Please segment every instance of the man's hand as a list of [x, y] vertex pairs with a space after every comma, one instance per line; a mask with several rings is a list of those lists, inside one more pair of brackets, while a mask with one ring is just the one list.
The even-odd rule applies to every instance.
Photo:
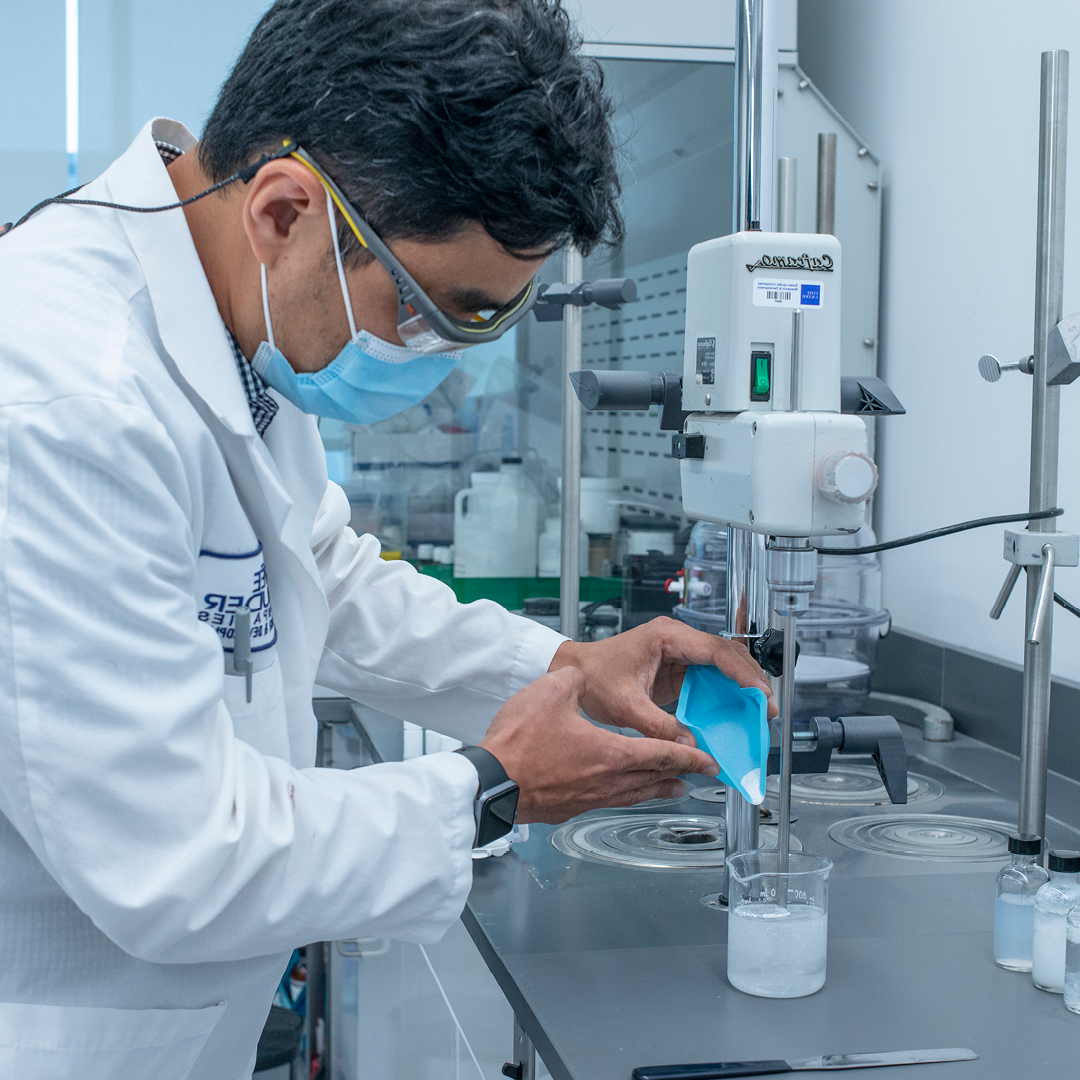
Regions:
[[580, 704], [589, 717], [606, 724], [635, 729], [652, 738], [692, 743], [692, 736], [676, 719], [658, 707], [678, 699], [686, 669], [690, 664], [713, 665], [744, 687], [757, 687], [767, 695], [769, 716], [779, 715], [767, 677], [743, 645], [693, 629], [674, 619], [659, 617], [615, 637], [594, 643], [564, 642], [556, 652], [548, 671], [554, 672], [569, 664], [582, 672], [587, 683]]
[[685, 786], [676, 777], [689, 772], [716, 777], [719, 765], [704, 752], [675, 742], [623, 736], [592, 725], [579, 714], [579, 704], [587, 686], [583, 674], [569, 666], [542, 677], [517, 693], [499, 710], [480, 745], [493, 754], [520, 789], [516, 821], [558, 823], [598, 807], [627, 806], [654, 798], [669, 798], [681, 795]]

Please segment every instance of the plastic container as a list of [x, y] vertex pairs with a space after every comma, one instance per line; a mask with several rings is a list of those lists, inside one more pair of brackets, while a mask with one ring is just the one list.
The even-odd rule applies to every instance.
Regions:
[[788, 854], [788, 872], [781, 877], [778, 873], [779, 854], [774, 851], [754, 851], [731, 856], [726, 862], [730, 873], [727, 960], [727, 977], [734, 988], [757, 997], [790, 998], [810, 995], [823, 987], [826, 977], [828, 910], [827, 879], [833, 864], [828, 858], [804, 852]]
[[618, 501], [621, 497], [624, 481], [620, 478], [592, 478], [583, 476], [580, 480], [580, 515], [581, 525], [587, 534], [615, 534], [619, 528], [621, 507]]
[[[866, 706], [880, 638], [888, 632], [892, 617], [881, 605], [881, 569], [876, 555], [818, 556], [818, 581], [811, 596], [809, 610], [798, 617], [797, 635], [801, 651], [796, 670], [795, 717], [834, 716], [858, 713]], [[687, 549], [682, 588], [682, 604], [674, 609], [675, 616], [694, 628], [717, 635], [726, 632], [727, 528], [706, 522], [695, 523]], [[871, 529], [865, 527], [851, 537], [816, 538], [824, 546], [868, 546], [877, 541]]]
[[683, 606], [689, 611], [724, 617], [726, 608], [726, 590], [728, 547], [727, 527], [699, 520], [693, 527], [686, 550], [683, 580]]
[[489, 577], [536, 577], [538, 528], [540, 501], [538, 493], [525, 475], [520, 459], [507, 458], [498, 472], [471, 473], [471, 487], [457, 492], [454, 503], [454, 576], [464, 578]]
[[1071, 1012], [1080, 1014], [1080, 905], [1076, 905], [1070, 912], [1066, 921], [1066, 947], [1064, 989], [1064, 1003]]
[[686, 670], [675, 715], [693, 732], [699, 747], [712, 755], [721, 768], [718, 778], [756, 806], [763, 801], [770, 738], [765, 694], [756, 687], [744, 688], [713, 666], [692, 665]]
[[1080, 901], [1080, 881], [1076, 878], [1080, 867], [1080, 852], [1071, 850], [1059, 850], [1049, 852], [1048, 863], [1051, 878], [1039, 888], [1035, 896], [1032, 979], [1036, 987], [1054, 993], [1063, 993], [1064, 985], [1066, 940], [1066, 923], [1069, 913]]
[[[892, 617], [881, 605], [881, 569], [877, 555], [818, 555], [817, 582], [811, 595], [809, 610], [798, 617], [797, 636], [801, 649], [795, 675], [795, 717], [802, 718], [826, 715], [831, 717], [859, 712], [867, 703], [880, 638], [888, 633]], [[813, 542], [832, 547], [863, 547], [877, 543], [872, 529], [865, 525], [855, 535], [818, 538]]]
[[[547, 517], [538, 540], [538, 577], [559, 577], [561, 570], [561, 516]], [[579, 576], [589, 576], [589, 535], [581, 529], [579, 539]]]
[[1042, 838], [1035, 836], [1010, 836], [1008, 845], [1013, 861], [998, 873], [996, 884], [994, 939], [994, 958], [997, 965], [1008, 970], [1027, 972], [1032, 971], [1032, 951], [1034, 927], [1035, 896], [1039, 888], [1049, 880], [1049, 874], [1038, 862], [1042, 847]]

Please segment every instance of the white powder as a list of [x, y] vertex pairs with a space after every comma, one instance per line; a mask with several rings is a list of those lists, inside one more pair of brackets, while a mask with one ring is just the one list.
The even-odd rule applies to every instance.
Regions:
[[761, 790], [760, 779], [760, 769], [753, 769], [745, 774], [741, 780], [741, 785], [748, 795], [752, 803], [757, 805], [763, 802], [763, 794]]

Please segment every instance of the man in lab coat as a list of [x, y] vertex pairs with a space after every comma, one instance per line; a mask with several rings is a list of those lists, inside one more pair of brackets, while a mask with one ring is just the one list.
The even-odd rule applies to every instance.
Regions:
[[[256, 1042], [290, 950], [309, 941], [378, 936], [434, 941], [460, 913], [470, 885], [480, 772], [469, 756], [447, 753], [348, 772], [313, 768], [316, 727], [310, 699], [316, 681], [375, 708], [480, 745], [519, 787], [518, 820], [559, 821], [584, 810], [676, 794], [681, 772], [715, 773], [716, 766], [658, 706], [675, 698], [687, 663], [715, 663], [745, 685], [768, 685], [745, 651], [664, 619], [597, 645], [573, 643], [488, 601], [460, 606], [448, 588], [405, 564], [381, 561], [377, 540], [351, 532], [346, 496], [327, 479], [315, 415], [368, 421], [408, 406], [446, 374], [468, 333], [499, 333], [517, 317], [543, 259], [567, 241], [586, 248], [621, 235], [608, 105], [597, 69], [577, 56], [567, 18], [548, 0], [279, 0], [255, 29], [198, 143], [178, 122], [153, 120], [105, 173], [63, 205], [49, 205], [0, 239], [0, 1077], [94, 1080], [238, 1080], [251, 1074]], [[638, 729], [649, 738], [629, 739], [585, 722], [578, 707], [597, 720]]]

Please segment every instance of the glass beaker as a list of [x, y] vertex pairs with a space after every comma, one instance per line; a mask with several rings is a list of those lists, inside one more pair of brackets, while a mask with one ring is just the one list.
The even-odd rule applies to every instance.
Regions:
[[777, 851], [753, 851], [731, 856], [726, 862], [730, 871], [727, 960], [727, 978], [736, 989], [757, 996], [779, 998], [802, 997], [816, 992], [824, 985], [826, 974], [827, 934], [827, 878], [833, 864], [828, 858], [805, 852], [789, 852], [787, 873], [779, 874]]

